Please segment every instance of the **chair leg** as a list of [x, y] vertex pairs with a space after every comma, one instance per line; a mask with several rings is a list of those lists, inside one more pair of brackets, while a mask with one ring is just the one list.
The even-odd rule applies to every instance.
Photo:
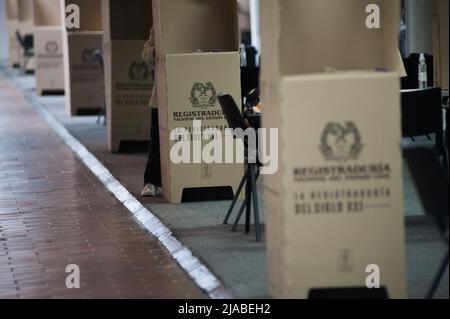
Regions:
[[234, 223], [232, 230], [233, 232], [237, 230], [238, 225], [242, 217], [244, 211], [247, 205], [247, 199], [245, 199], [241, 207], [238, 215]]
[[444, 150], [443, 159], [443, 164], [445, 171], [448, 177], [449, 173], [449, 154], [447, 149]]
[[97, 122], [95, 123], [100, 124], [102, 116], [103, 118], [104, 116], [104, 126], [106, 123], [106, 108], [104, 105], [101, 110], [99, 114], [98, 113]]
[[104, 118], [103, 125], [106, 126], [107, 126], [107, 108], [105, 103], [105, 106], [103, 108], [103, 120]]
[[[246, 200], [246, 214], [245, 229], [245, 233], [248, 234], [250, 233], [251, 229], [250, 230], [251, 216], [251, 204], [252, 206], [251, 199], [252, 193], [251, 186], [251, 182], [247, 183]], [[248, 173], [249, 175], [250, 177], [250, 173]]]
[[258, 195], [257, 190], [255, 173], [254, 166], [250, 164], [250, 169], [249, 174], [250, 172], [249, 180], [251, 184], [251, 191], [253, 199], [253, 207], [255, 224], [256, 240], [257, 242], [261, 242], [262, 240], [261, 225], [260, 221], [259, 208]]
[[[244, 210], [246, 210], [248, 206], [249, 200], [248, 193], [249, 195], [249, 189], [250, 185], [248, 181], [249, 173], [249, 169], [248, 171], [249, 166], [247, 163], [245, 170], [245, 174], [247, 183], [246, 184], [245, 194], [245, 198], [243, 202], [237, 217], [234, 223], [232, 230], [233, 232], [236, 231], [243, 214]], [[247, 222], [246, 224], [246, 230], [247, 228]]]
[[241, 193], [244, 185], [247, 179], [247, 172], [246, 170], [243, 177], [236, 194], [230, 207], [225, 219], [223, 223], [225, 225], [227, 225], [233, 211]]
[[25, 56], [24, 59], [23, 72], [26, 73], [27, 67], [29, 60], [28, 56]]
[[446, 271], [449, 261], [449, 253], [447, 250], [447, 253], [439, 269], [439, 271], [434, 280], [429, 292], [428, 293], [426, 299], [433, 299], [441, 281]]

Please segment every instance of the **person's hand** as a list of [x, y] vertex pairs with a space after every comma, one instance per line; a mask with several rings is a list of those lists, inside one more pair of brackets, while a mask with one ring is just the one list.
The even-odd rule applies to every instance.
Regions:
[[146, 43], [143, 50], [142, 55], [143, 60], [148, 63], [152, 62], [154, 60], [155, 50], [154, 46], [151, 46]]
[[257, 114], [261, 113], [262, 111], [262, 105], [260, 102], [257, 106], [253, 107], [253, 112]]

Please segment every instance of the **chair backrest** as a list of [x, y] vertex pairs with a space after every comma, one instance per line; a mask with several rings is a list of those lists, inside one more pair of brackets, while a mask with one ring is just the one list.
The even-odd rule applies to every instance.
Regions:
[[22, 49], [26, 48], [25, 47], [25, 41], [24, 39], [18, 30], [15, 32], [16, 38], [17, 40]]
[[103, 55], [101, 51], [102, 50], [95, 50], [93, 53], [93, 55], [101, 70], [102, 74], [104, 74], [104, 60]]
[[445, 136], [445, 140], [444, 142], [448, 152], [450, 149], [449, 145], [450, 139], [449, 133], [450, 131], [450, 126], [449, 128], [450, 122], [450, 116], [449, 118], [450, 113], [448, 109], [446, 112], [446, 125]]
[[253, 46], [246, 46], [246, 52], [247, 66], [252, 67], [257, 67], [257, 59], [258, 50]]
[[449, 181], [435, 151], [429, 147], [419, 146], [413, 146], [404, 148], [405, 157], [411, 172], [411, 174], [417, 189], [425, 210], [427, 214], [435, 218], [439, 225], [443, 234], [447, 229], [449, 210], [448, 191], [449, 193]]
[[231, 95], [227, 94], [219, 93], [218, 98], [220, 104], [226, 120], [230, 128], [235, 129], [242, 128], [240, 129], [246, 130], [247, 126], [244, 119], [243, 115], [240, 110], [235, 101]]
[[258, 105], [260, 102], [260, 89], [258, 88], [254, 88], [256, 89], [253, 89], [247, 94], [246, 99], [247, 104], [254, 106]]
[[[412, 53], [409, 57], [403, 59], [404, 66], [407, 74], [407, 77], [401, 79], [402, 89], [406, 90], [407, 89], [419, 89], [418, 72], [418, 68], [419, 64], [420, 54], [416, 53]], [[432, 55], [425, 54], [425, 56], [427, 67], [428, 86], [430, 87], [434, 86], [434, 59]]]
[[443, 109], [441, 99], [441, 88], [428, 88], [430, 89], [418, 90], [410, 90], [402, 91], [402, 125], [403, 137], [415, 137], [425, 135], [436, 134], [436, 146], [441, 149], [444, 145], [443, 138], [443, 131], [444, 127], [443, 120]]
[[259, 81], [260, 71], [259, 67], [255, 67], [245, 66], [246, 67], [241, 67], [241, 93], [242, 97], [243, 97], [247, 96], [250, 91], [258, 87], [259, 87]]
[[23, 39], [24, 41], [24, 46], [27, 51], [32, 50], [34, 47], [34, 38], [32, 34], [26, 34]]

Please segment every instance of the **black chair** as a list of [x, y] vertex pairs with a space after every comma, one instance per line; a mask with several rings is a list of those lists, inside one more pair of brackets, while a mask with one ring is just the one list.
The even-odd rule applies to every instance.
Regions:
[[[420, 197], [427, 214], [433, 217], [436, 221], [445, 242], [448, 248], [449, 242], [449, 233], [448, 226], [449, 214], [449, 204], [448, 200], [449, 192], [448, 177], [442, 169], [435, 150], [428, 147], [420, 146], [418, 147], [405, 147], [404, 152], [405, 156]], [[449, 253], [447, 248], [447, 253], [439, 268], [438, 272], [426, 297], [429, 299], [433, 298], [447, 268], [449, 260]]]
[[[95, 50], [93, 53], [93, 55], [98, 65], [101, 70], [102, 75], [104, 78], [104, 59], [101, 50]], [[104, 101], [104, 104], [98, 115], [96, 124], [100, 124], [102, 118], [103, 116], [103, 125], [107, 126], [105, 125], [107, 124], [106, 113], [106, 101]], [[103, 88], [105, 89], [105, 87], [103, 84]]]
[[414, 140], [415, 137], [426, 136], [431, 141], [431, 135], [435, 135], [435, 141], [434, 146], [439, 156], [443, 156], [443, 165], [448, 173], [448, 160], [447, 149], [445, 145], [444, 131], [443, 112], [441, 93], [441, 88], [430, 88], [422, 90], [412, 90], [402, 91], [402, 134], [404, 138], [410, 138]]
[[[259, 86], [260, 69], [257, 67], [243, 66], [245, 67], [241, 67], [241, 95], [243, 98], [247, 96], [250, 92]], [[242, 102], [245, 104], [246, 100]]]
[[247, 66], [250, 67], [257, 67], [258, 64], [257, 61], [258, 50], [253, 46], [246, 46], [246, 54]]
[[25, 72], [30, 59], [35, 56], [34, 55], [34, 38], [32, 34], [27, 34], [24, 36], [21, 35], [19, 31], [16, 31], [16, 38], [22, 50], [23, 60], [22, 70]]
[[[403, 90], [415, 89], [419, 89], [418, 72], [418, 68], [419, 64], [420, 54], [416, 53], [412, 53], [409, 57], [403, 58], [403, 62], [407, 75], [408, 76], [401, 79], [401, 86]], [[434, 87], [434, 59], [432, 55], [425, 54], [425, 58], [427, 66], [428, 87]]]
[[[242, 216], [245, 209], [246, 215], [245, 230], [246, 234], [250, 233], [251, 207], [253, 201], [253, 208], [255, 224], [256, 238], [257, 242], [262, 242], [262, 237], [257, 189], [256, 182], [259, 177], [258, 159], [257, 152], [257, 140], [254, 146], [243, 136], [245, 151], [245, 173], [240, 184], [237, 192], [234, 198], [224, 221], [225, 226], [227, 224], [236, 205], [238, 199], [243, 189], [244, 185], [246, 185], [245, 199], [241, 207], [233, 227], [233, 231], [235, 232]], [[236, 104], [232, 96], [223, 94], [219, 94], [218, 99], [228, 124], [231, 129], [241, 129], [244, 131], [249, 128], [239, 108]]]

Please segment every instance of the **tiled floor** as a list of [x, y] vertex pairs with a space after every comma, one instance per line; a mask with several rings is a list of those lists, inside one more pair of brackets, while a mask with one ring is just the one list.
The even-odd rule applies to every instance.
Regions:
[[[202, 294], [159, 244], [141, 229], [123, 208], [82, 164], [16, 91], [6, 79], [0, 77], [0, 299], [5, 298], [202, 298]], [[81, 273], [81, 288], [69, 290], [66, 286], [66, 267], [69, 263], [79, 265]]]

